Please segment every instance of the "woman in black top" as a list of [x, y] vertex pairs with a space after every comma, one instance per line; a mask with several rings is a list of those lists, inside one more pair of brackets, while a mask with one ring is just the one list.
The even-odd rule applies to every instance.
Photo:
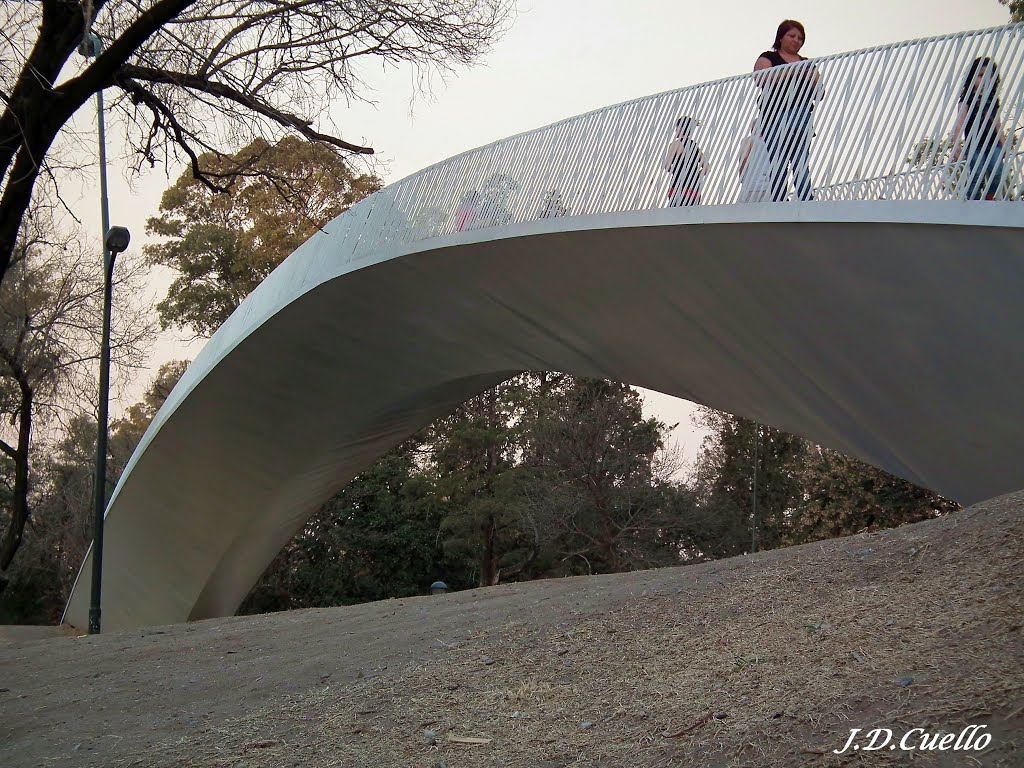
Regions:
[[966, 199], [982, 199], [993, 200], [1000, 191], [1004, 175], [1004, 139], [1000, 123], [1001, 106], [998, 96], [1000, 80], [995, 63], [988, 57], [981, 57], [973, 60], [959, 97], [960, 111], [952, 133], [953, 141], [963, 132], [964, 142], [958, 145], [952, 156], [953, 161], [958, 161], [963, 154], [966, 161]]
[[809, 170], [809, 144], [811, 136], [811, 115], [814, 101], [819, 97], [820, 79], [817, 70], [811, 65], [789, 67], [781, 71], [771, 72], [773, 68], [807, 60], [799, 52], [804, 44], [805, 34], [803, 25], [797, 21], [785, 19], [778, 28], [773, 50], [762, 53], [755, 63], [754, 71], [762, 73], [756, 79], [762, 91], [760, 102], [762, 132], [771, 162], [771, 192], [773, 201], [784, 201], [787, 195], [787, 171], [792, 168], [797, 198], [801, 200], [813, 200], [813, 195]]

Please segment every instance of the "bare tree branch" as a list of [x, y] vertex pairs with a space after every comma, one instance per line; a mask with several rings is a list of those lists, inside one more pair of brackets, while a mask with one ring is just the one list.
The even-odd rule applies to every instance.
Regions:
[[[409, 63], [419, 71], [445, 72], [477, 62], [506, 27], [514, 0], [42, 0], [36, 3], [0, 3], [0, 283], [8, 268], [20, 226], [47, 158], [74, 113], [102, 88], [119, 88], [111, 108], [124, 110], [127, 120], [127, 143], [144, 162], [188, 160], [195, 173], [220, 188], [198, 162], [204, 154], [229, 155], [260, 137], [273, 142], [289, 132], [344, 153], [371, 154], [372, 148], [315, 127], [315, 120], [336, 100], [360, 99], [364, 90], [354, 63], [368, 56], [389, 63]], [[96, 59], [80, 60], [72, 56], [89, 27], [105, 44]], [[71, 76], [59, 83], [60, 74], [71, 70]]]
[[[38, 440], [33, 436], [36, 423], [45, 428], [52, 418], [73, 403], [79, 409], [95, 397], [95, 363], [98, 358], [103, 294], [102, 265], [70, 236], [55, 230], [44, 207], [27, 217], [17, 247], [18, 259], [0, 288], [0, 414], [10, 419], [11, 427], [3, 430], [17, 434], [1, 441], [0, 450], [14, 461], [14, 478], [10, 517], [0, 543], [0, 570], [8, 567], [20, 544], [23, 530], [30, 516], [29, 500], [33, 476], [30, 464], [35, 462]], [[122, 372], [137, 366], [151, 343], [156, 328], [148, 316], [148, 307], [139, 303], [139, 271], [130, 261], [121, 263], [112, 332], [111, 363]]]
[[120, 69], [116, 77], [118, 84], [134, 95], [142, 90], [134, 80], [142, 80], [154, 83], [170, 84], [224, 98], [270, 119], [283, 127], [294, 129], [310, 141], [327, 143], [346, 151], [359, 154], [374, 154], [373, 148], [353, 144], [312, 129], [312, 121], [273, 107], [254, 97], [226, 85], [183, 73], [163, 71], [150, 68], [127, 65]]

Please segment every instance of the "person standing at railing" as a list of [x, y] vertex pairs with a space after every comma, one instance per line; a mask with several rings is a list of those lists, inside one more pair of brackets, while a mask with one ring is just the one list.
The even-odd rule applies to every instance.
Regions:
[[545, 192], [538, 216], [540, 218], [554, 218], [568, 215], [569, 209], [560, 191], [556, 189]]
[[958, 143], [951, 158], [956, 163], [964, 154], [966, 162], [965, 198], [975, 200], [994, 200], [999, 193], [1004, 177], [1004, 138], [999, 119], [1001, 108], [998, 92], [1000, 81], [996, 65], [989, 57], [979, 57], [972, 62], [959, 97], [960, 110], [952, 132], [952, 140], [956, 141], [962, 132], [964, 139], [963, 145]]
[[810, 64], [787, 67], [780, 71], [771, 71], [775, 68], [808, 60], [799, 53], [805, 41], [805, 30], [800, 22], [788, 18], [779, 25], [772, 50], [763, 52], [755, 62], [754, 71], [758, 73], [757, 82], [762, 91], [759, 101], [762, 133], [771, 162], [771, 189], [773, 202], [786, 200], [788, 170], [792, 169], [797, 198], [804, 201], [813, 199], [813, 195], [809, 169], [809, 144], [812, 133], [811, 118], [814, 103], [821, 93], [820, 76], [816, 68]]
[[474, 229], [480, 200], [480, 193], [475, 190], [469, 190], [462, 198], [455, 212], [455, 231], [458, 232]]
[[675, 123], [676, 133], [666, 152], [662, 167], [672, 176], [668, 194], [670, 207], [700, 205], [703, 181], [709, 167], [700, 148], [690, 134], [698, 124], [693, 117], [679, 117]]
[[757, 120], [752, 121], [750, 134], [741, 141], [738, 158], [738, 165], [741, 187], [739, 202], [743, 203], [764, 202], [771, 200], [771, 163]]

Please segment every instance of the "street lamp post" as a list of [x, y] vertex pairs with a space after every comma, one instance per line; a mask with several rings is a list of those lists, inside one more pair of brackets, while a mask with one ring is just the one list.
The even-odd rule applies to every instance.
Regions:
[[[92, 634], [99, 634], [101, 624], [101, 592], [104, 516], [106, 505], [106, 464], [108, 424], [110, 333], [113, 270], [116, 256], [127, 248], [130, 241], [130, 233], [125, 227], [110, 227], [107, 185], [103, 91], [101, 87], [96, 93], [98, 129], [101, 218], [101, 226], [104, 233], [104, 299], [100, 359], [96, 471], [94, 483], [94, 538], [92, 552], [92, 577], [88, 632]], [[86, 32], [77, 50], [85, 58], [96, 58], [102, 51], [102, 42], [94, 33]]]
[[100, 633], [102, 565], [104, 516], [106, 505], [106, 467], [108, 432], [109, 372], [110, 348], [110, 331], [112, 300], [112, 278], [116, 256], [127, 248], [130, 241], [130, 233], [125, 227], [115, 226], [107, 230], [104, 240], [104, 296], [99, 381], [98, 426], [95, 482], [94, 537], [92, 552], [92, 567], [91, 600], [89, 614], [89, 634]]
[[752, 493], [752, 543], [751, 552], [755, 553], [759, 550], [760, 528], [760, 522], [758, 514], [758, 478], [757, 474], [758, 462], [758, 456], [760, 444], [760, 426], [759, 422], [754, 422], [755, 430], [753, 446], [753, 470]]

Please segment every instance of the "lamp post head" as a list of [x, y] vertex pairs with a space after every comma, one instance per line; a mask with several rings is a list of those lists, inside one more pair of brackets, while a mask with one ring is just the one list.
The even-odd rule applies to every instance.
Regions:
[[103, 47], [102, 42], [98, 36], [91, 32], [87, 32], [83, 37], [78, 46], [78, 53], [86, 58], [93, 58], [99, 55], [102, 51]]
[[107, 232], [104, 239], [105, 248], [109, 251], [112, 257], [126, 250], [130, 242], [130, 233], [127, 228], [119, 226], [112, 226]]
[[448, 586], [442, 581], [436, 581], [431, 585], [430, 590], [431, 594], [444, 594], [448, 592]]

